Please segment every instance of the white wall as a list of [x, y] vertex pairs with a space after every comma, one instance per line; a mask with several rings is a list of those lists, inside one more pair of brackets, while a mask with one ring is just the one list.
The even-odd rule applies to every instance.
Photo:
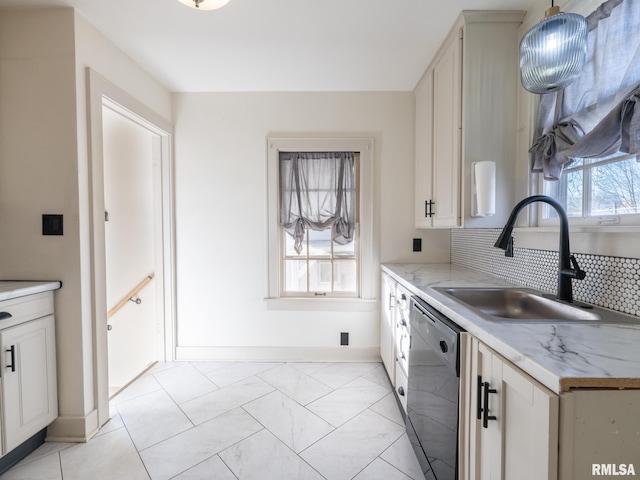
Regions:
[[[0, 221], [2, 228], [0, 239], [0, 279], [46, 279], [61, 280], [64, 287], [55, 293], [59, 408], [60, 416], [49, 432], [56, 438], [83, 440], [97, 429], [95, 388], [96, 357], [92, 309], [92, 275], [90, 262], [89, 175], [85, 66], [90, 66], [168, 120], [171, 116], [170, 94], [70, 8], [48, 9], [0, 9], [0, 181]], [[64, 214], [64, 236], [41, 236], [41, 217], [43, 213]]]
[[[412, 93], [224, 93], [174, 94], [176, 209], [178, 341], [178, 356], [185, 358], [260, 358], [312, 356], [318, 349], [335, 358], [346, 350], [324, 352], [326, 348], [339, 348], [339, 331], [350, 331], [350, 348], [355, 357], [377, 354], [379, 342], [379, 322], [377, 307], [364, 311], [288, 311], [268, 309], [266, 301], [266, 136], [276, 134], [299, 136], [350, 136], [374, 138], [374, 221], [376, 262], [432, 262], [449, 260], [449, 231], [424, 232], [417, 234], [413, 227], [413, 148], [414, 110]], [[413, 236], [425, 237], [426, 252], [412, 253]]]
[[[2, 230], [0, 237], [0, 269], [2, 278], [62, 280], [63, 288], [55, 293], [56, 311], [56, 331], [58, 352], [60, 412], [64, 415], [72, 412], [85, 413], [85, 401], [82, 388], [83, 368], [83, 345], [80, 296], [81, 274], [79, 230], [79, 216], [74, 38], [73, 10], [56, 9], [52, 10], [0, 10], [0, 46], [1, 50], [0, 109], [0, 219]], [[64, 214], [64, 236], [41, 236], [41, 217], [43, 213]]]

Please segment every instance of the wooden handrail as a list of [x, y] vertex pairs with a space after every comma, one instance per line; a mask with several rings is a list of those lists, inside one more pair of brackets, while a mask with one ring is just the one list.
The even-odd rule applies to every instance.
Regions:
[[133, 297], [148, 283], [152, 280], [154, 275], [151, 274], [146, 277], [132, 290], [115, 306], [107, 313], [107, 319], [111, 316], [125, 304]]

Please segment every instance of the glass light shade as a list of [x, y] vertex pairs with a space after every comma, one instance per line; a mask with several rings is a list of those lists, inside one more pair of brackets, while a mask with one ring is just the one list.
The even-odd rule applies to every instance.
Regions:
[[569, 13], [554, 13], [559, 11], [559, 7], [553, 7], [547, 11], [546, 18], [534, 26], [525, 34], [520, 43], [520, 64], [522, 85], [527, 90], [533, 93], [542, 94], [557, 91], [571, 84], [580, 75], [586, 59], [587, 47], [588, 25], [586, 19], [581, 15]]
[[177, 0], [181, 3], [190, 7], [201, 10], [214, 10], [222, 7], [226, 5], [230, 0]]

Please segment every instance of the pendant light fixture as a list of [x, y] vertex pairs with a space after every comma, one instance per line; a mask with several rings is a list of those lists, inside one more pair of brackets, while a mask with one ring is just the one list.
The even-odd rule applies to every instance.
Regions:
[[522, 85], [527, 90], [533, 93], [541, 94], [553, 92], [564, 88], [574, 82], [580, 74], [586, 59], [587, 47], [588, 25], [586, 20], [583, 16], [572, 13], [561, 13], [559, 7], [553, 5], [545, 13], [545, 18], [529, 30], [523, 37], [520, 43], [520, 64]]
[[181, 3], [190, 7], [201, 10], [213, 10], [218, 9], [226, 5], [230, 0], [177, 0]]

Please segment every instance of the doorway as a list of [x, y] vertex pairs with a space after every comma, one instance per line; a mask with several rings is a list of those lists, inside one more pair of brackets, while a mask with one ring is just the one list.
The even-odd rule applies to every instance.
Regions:
[[108, 346], [109, 393], [111, 397], [134, 379], [151, 364], [163, 358], [163, 303], [156, 301], [163, 291], [156, 292], [157, 277], [162, 277], [161, 267], [157, 253], [161, 245], [161, 219], [157, 217], [160, 209], [155, 207], [161, 204], [160, 188], [156, 188], [160, 163], [154, 147], [159, 141], [159, 136], [133, 120], [113, 109], [107, 104], [103, 104], [102, 118], [103, 126], [103, 155], [105, 222], [105, 250]]
[[[91, 157], [90, 166], [92, 315], [94, 320], [94, 386], [97, 427], [104, 425], [109, 420], [109, 396], [115, 390], [123, 386], [154, 360], [173, 361], [175, 356], [175, 281], [172, 160], [171, 156], [173, 129], [170, 123], [89, 68], [87, 67]], [[107, 318], [107, 314], [120, 304], [119, 308]]]

